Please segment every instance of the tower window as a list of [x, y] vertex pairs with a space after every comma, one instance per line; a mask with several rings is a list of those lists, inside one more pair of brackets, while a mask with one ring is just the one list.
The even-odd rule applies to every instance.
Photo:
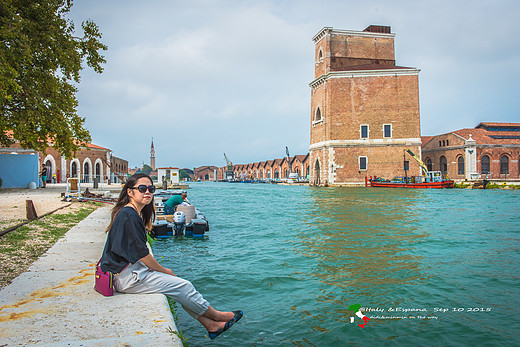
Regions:
[[367, 157], [365, 156], [361, 156], [358, 158], [359, 164], [359, 170], [362, 171], [366, 171], [367, 169]]
[[384, 124], [383, 127], [383, 137], [386, 138], [391, 138], [392, 136], [392, 125], [390, 124]]
[[319, 121], [322, 120], [321, 111], [319, 107], [318, 107], [315, 114], [315, 121]]
[[318, 56], [318, 60], [320, 61], [323, 60], [323, 53], [321, 49], [322, 48], [320, 48]]
[[369, 137], [369, 126], [367, 125], [361, 125], [360, 130], [360, 137], [363, 139], [368, 139]]

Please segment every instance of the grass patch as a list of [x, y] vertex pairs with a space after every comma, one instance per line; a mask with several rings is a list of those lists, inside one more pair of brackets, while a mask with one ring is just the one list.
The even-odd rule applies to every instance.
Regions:
[[462, 189], [470, 187], [473, 184], [463, 182], [459, 183], [455, 182], [454, 184], [454, 188], [460, 188]]
[[[167, 330], [169, 333], [177, 335], [181, 341], [184, 347], [188, 347], [189, 345], [188, 340], [189, 342], [189, 338], [185, 337], [182, 331], [177, 327], [178, 331], [174, 331], [170, 326]], [[177, 325], [178, 318], [177, 313], [178, 307], [177, 309], [177, 304], [174, 300], [167, 296], [167, 300], [170, 308], [170, 310], [173, 316], [175, 324]]]
[[57, 212], [20, 227], [0, 237], [0, 263], [3, 265], [0, 268], [0, 288], [8, 285], [17, 276], [27, 270], [30, 265], [56, 243], [65, 233], [95, 210], [103, 204], [89, 203], [74, 204], [67, 208], [67, 210]]

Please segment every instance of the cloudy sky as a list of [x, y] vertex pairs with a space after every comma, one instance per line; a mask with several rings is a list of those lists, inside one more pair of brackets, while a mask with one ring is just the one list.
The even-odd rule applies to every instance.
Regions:
[[70, 14], [79, 29], [82, 20], [91, 19], [98, 24], [108, 47], [103, 75], [84, 69], [78, 95], [80, 115], [86, 117], [86, 123], [95, 144], [112, 149], [114, 155], [127, 159], [131, 168], [149, 162], [149, 152], [152, 136], [155, 145], [157, 166], [195, 167], [205, 165], [225, 166], [223, 152], [236, 164], [284, 157], [286, 145], [292, 154], [307, 154], [309, 145], [310, 121], [310, 83], [314, 75], [314, 44], [311, 38], [323, 27], [361, 31], [370, 24], [389, 25], [394, 34], [397, 65], [419, 68], [421, 123], [422, 135], [433, 135], [475, 126], [481, 121], [520, 122], [520, 29], [516, 23], [520, 17], [520, 2], [515, 0], [430, 1], [269, 0], [191, 0], [187, 1], [167, 0], [76, 0]]

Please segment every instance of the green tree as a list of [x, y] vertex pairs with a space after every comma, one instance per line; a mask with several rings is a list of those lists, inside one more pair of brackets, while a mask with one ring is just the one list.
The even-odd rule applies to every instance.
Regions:
[[150, 175], [150, 174], [152, 171], [152, 167], [146, 164], [143, 164], [143, 166], [141, 170], [141, 172], [146, 173], [144, 174]]
[[185, 179], [186, 177], [189, 181], [190, 178], [190, 175], [189, 174], [186, 170], [182, 169], [181, 169], [179, 174], [179, 178], [181, 181]]
[[92, 141], [89, 132], [84, 127], [85, 118], [80, 117], [77, 113], [77, 85], [80, 81], [80, 73], [85, 64], [100, 74], [103, 70], [101, 64], [106, 62], [100, 51], [108, 50], [106, 46], [100, 42], [101, 34], [96, 24], [89, 20], [82, 22], [82, 37], [75, 36], [74, 23], [65, 17], [72, 7], [72, 0], [0, 0], [0, 145], [9, 146], [17, 140], [22, 147], [44, 151], [50, 144], [63, 155], [70, 157], [86, 142]]

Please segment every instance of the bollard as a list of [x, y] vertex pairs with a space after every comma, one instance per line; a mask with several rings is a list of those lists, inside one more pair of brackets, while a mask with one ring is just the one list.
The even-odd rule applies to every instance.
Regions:
[[29, 221], [37, 220], [38, 218], [37, 214], [35, 210], [34, 204], [33, 204], [32, 200], [26, 200], [26, 216]]

